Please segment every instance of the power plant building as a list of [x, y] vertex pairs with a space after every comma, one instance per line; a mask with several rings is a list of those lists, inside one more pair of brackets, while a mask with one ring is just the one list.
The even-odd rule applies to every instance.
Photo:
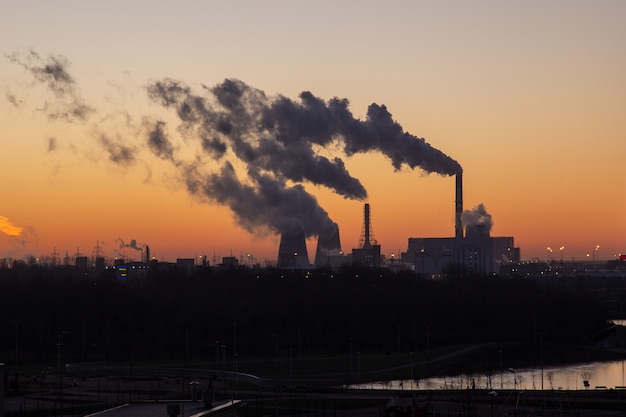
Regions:
[[428, 238], [409, 238], [407, 252], [401, 253], [401, 260], [406, 263], [413, 264], [416, 272], [426, 276], [435, 277], [442, 273], [447, 268], [454, 265], [460, 266], [469, 272], [486, 275], [498, 273], [502, 264], [520, 261], [520, 250], [514, 246], [514, 237], [490, 237], [491, 224], [490, 216], [486, 219], [478, 219], [481, 221], [463, 223], [463, 213], [462, 176], [458, 173], [456, 177], [455, 204], [455, 237], [441, 238], [432, 237]]
[[[462, 175], [458, 173], [455, 179], [455, 226], [454, 237], [412, 237], [408, 239], [407, 251], [401, 253], [400, 260], [402, 264], [411, 265], [416, 272], [424, 276], [437, 277], [453, 266], [460, 266], [469, 273], [484, 275], [499, 273], [502, 265], [520, 261], [520, 249], [515, 246], [514, 237], [491, 237], [491, 217], [481, 204], [473, 210], [463, 211]], [[370, 205], [365, 203], [363, 215], [363, 228], [358, 247], [352, 250], [351, 254], [347, 256], [342, 252], [339, 235], [339, 229], [337, 225], [325, 235], [320, 235], [318, 239], [314, 267], [337, 267], [349, 264], [357, 266], [378, 268], [382, 265], [381, 247], [374, 238], [371, 224]], [[279, 268], [310, 268], [304, 231], [296, 234], [282, 233], [280, 243], [277, 264]]]
[[514, 237], [488, 237], [480, 239], [464, 238], [460, 239], [452, 238], [408, 238], [408, 251], [401, 254], [401, 260], [406, 263], [413, 264], [417, 273], [435, 278], [447, 268], [453, 265], [460, 265], [469, 272], [487, 275], [499, 273], [501, 265], [511, 262], [520, 262], [520, 249], [514, 246]]

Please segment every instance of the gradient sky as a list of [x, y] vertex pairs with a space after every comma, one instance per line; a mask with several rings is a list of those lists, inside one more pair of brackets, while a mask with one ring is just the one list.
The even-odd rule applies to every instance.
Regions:
[[[370, 103], [383, 104], [402, 128], [459, 162], [464, 170], [464, 207], [470, 209], [482, 203], [493, 218], [492, 236], [513, 236], [525, 260], [548, 257], [547, 247], [555, 248], [552, 257], [610, 259], [626, 250], [626, 47], [626, 2], [622, 1], [456, 1], [312, 1], [205, 1], [161, 2], [5, 1], [0, 4], [0, 187], [0, 257], [51, 256], [53, 252], [92, 255], [98, 241], [106, 257], [139, 258], [139, 252], [129, 246], [148, 244], [157, 259], [173, 261], [178, 257], [250, 255], [260, 261], [276, 259], [279, 236], [267, 230], [248, 231], [240, 226], [228, 208], [186, 192], [178, 167], [150, 153], [140, 130], [147, 120], [163, 120], [177, 152], [192, 161], [194, 148], [178, 131], [175, 113], [147, 99], [146, 85], [167, 77], [184, 82], [197, 93], [233, 77], [273, 97], [281, 95], [296, 101], [302, 90], [322, 99], [347, 98], [353, 115], [364, 120]], [[368, 191], [367, 201], [347, 199], [324, 187], [302, 183], [339, 226], [343, 250], [347, 252], [359, 244], [364, 201], [371, 204], [374, 236], [388, 255], [406, 250], [408, 237], [451, 237], [454, 233], [454, 178], [403, 167], [397, 172], [388, 158], [377, 152], [346, 156], [338, 146], [319, 150], [322, 155], [341, 158], [348, 170]], [[25, 67], [49, 64], [53, 58], [62, 64], [74, 81], [71, 92], [56, 92]], [[110, 160], [101, 139], [104, 135], [115, 143], [136, 146], [133, 165]], [[88, 117], [50, 118], [76, 104], [84, 104]], [[309, 241], [309, 257], [313, 262], [315, 239]]]

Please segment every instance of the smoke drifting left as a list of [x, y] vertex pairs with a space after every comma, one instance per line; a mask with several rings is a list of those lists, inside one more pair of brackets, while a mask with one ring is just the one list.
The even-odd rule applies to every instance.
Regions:
[[[66, 122], [85, 122], [95, 110], [85, 104], [79, 93], [75, 80], [70, 74], [67, 68], [69, 64], [65, 57], [49, 55], [46, 60], [33, 50], [26, 54], [13, 53], [5, 55], [10, 61], [21, 66], [31, 74], [35, 80], [45, 85], [53, 94], [55, 98], [53, 102], [45, 102], [40, 110], [51, 120], [58, 120]], [[7, 93], [7, 99], [17, 107], [18, 99]]]
[[[304, 188], [305, 183], [322, 186], [347, 199], [364, 200], [368, 194], [361, 181], [350, 174], [342, 159], [358, 153], [376, 152], [385, 155], [396, 170], [406, 167], [446, 176], [462, 173], [460, 164], [425, 141], [404, 131], [384, 105], [374, 103], [369, 106], [365, 120], [356, 119], [350, 111], [348, 99], [335, 98], [325, 101], [306, 90], [295, 100], [279, 95], [273, 98], [237, 79], [227, 79], [213, 87], [203, 86], [197, 91], [182, 81], [169, 79], [150, 81], [144, 89], [149, 100], [174, 116], [173, 130], [164, 119], [149, 115], [138, 117], [127, 116], [126, 133], [117, 129], [115, 137], [102, 123], [92, 122], [92, 135], [111, 161], [127, 167], [141, 161], [141, 152], [146, 151], [173, 167], [189, 193], [204, 200], [229, 207], [242, 227], [250, 232], [303, 233], [307, 236], [328, 234], [336, 230], [336, 225], [314, 196]], [[50, 91], [54, 100], [42, 107], [49, 118], [69, 123], [86, 123], [98, 111], [82, 101], [76, 81], [68, 69], [69, 63], [65, 58], [52, 56], [44, 59], [34, 51], [24, 54], [14, 53], [6, 56], [10, 61], [21, 66]], [[12, 94], [12, 103], [19, 99]]]

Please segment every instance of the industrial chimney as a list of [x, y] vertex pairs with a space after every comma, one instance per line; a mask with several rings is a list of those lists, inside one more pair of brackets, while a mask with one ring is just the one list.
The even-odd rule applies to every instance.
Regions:
[[370, 208], [369, 203], [364, 203], [364, 213], [363, 228], [359, 244], [359, 247], [366, 249], [371, 248], [372, 244], [371, 240], [372, 238], [372, 231], [370, 213]]
[[459, 239], [463, 239], [463, 226], [461, 218], [463, 211], [463, 202], [462, 179], [462, 174], [457, 172], [456, 177], [456, 190], [455, 213], [455, 238]]
[[291, 234], [285, 233], [281, 234], [277, 264], [278, 268], [302, 268], [310, 266], [308, 256], [304, 232], [299, 232], [301, 233]]

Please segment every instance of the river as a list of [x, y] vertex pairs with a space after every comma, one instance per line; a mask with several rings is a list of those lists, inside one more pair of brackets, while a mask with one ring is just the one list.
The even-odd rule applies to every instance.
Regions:
[[621, 361], [601, 362], [553, 367], [526, 369], [504, 369], [500, 372], [496, 372], [489, 375], [481, 374], [438, 377], [416, 380], [401, 380], [374, 382], [356, 385], [352, 385], [353, 388], [370, 389], [415, 390], [462, 389], [474, 387], [478, 389], [509, 389], [532, 390], [573, 390], [596, 389], [626, 389], [625, 378], [625, 362]]

